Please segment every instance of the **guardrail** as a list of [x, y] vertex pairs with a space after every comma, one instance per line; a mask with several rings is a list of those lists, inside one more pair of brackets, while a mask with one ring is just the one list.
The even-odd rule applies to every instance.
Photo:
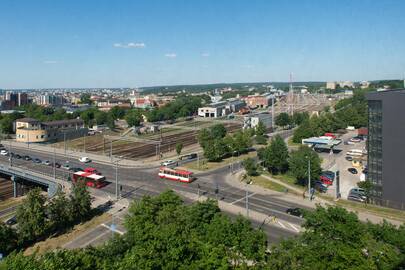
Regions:
[[40, 175], [40, 173], [32, 171], [30, 171], [26, 169], [22, 170], [21, 168], [16, 167], [12, 167], [8, 165], [0, 164], [0, 172], [7, 175], [39, 184], [48, 186], [48, 196], [52, 198], [61, 187], [61, 185], [60, 184], [52, 180], [46, 178], [42, 176], [38, 176]]

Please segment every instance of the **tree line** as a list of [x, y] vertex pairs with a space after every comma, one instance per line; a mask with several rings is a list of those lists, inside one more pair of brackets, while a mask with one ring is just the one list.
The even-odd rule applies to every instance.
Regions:
[[361, 90], [357, 90], [351, 98], [341, 100], [335, 105], [333, 113], [329, 111], [324, 111], [318, 116], [313, 116], [303, 121], [294, 132], [292, 141], [296, 143], [301, 143], [302, 139], [313, 137], [320, 136], [327, 132], [336, 132], [341, 129], [344, 129], [348, 126], [353, 126], [356, 128], [367, 126], [367, 101], [365, 97], [365, 91]]
[[204, 156], [208, 161], [212, 161], [216, 162], [220, 161], [227, 156], [234, 155], [239, 155], [247, 152], [252, 145], [252, 137], [254, 134], [254, 129], [249, 129], [242, 131], [238, 131], [233, 134], [228, 134], [226, 129], [223, 124], [217, 124], [211, 127], [203, 129], [199, 132], [198, 137], [199, 144], [203, 148]]
[[[72, 113], [67, 113], [65, 109], [61, 108], [44, 107], [36, 104], [29, 104], [16, 108], [24, 113], [15, 112], [10, 114], [0, 114], [0, 131], [4, 134], [13, 134], [13, 122], [20, 118], [27, 117], [36, 119], [40, 121], [46, 121], [63, 120], [79, 118], [83, 120], [86, 126], [101, 125], [106, 125], [111, 129], [115, 129], [115, 121], [119, 119], [125, 120], [130, 127], [135, 126], [139, 126], [144, 119], [144, 117], [150, 122], [169, 120], [174, 120], [181, 117], [186, 117], [195, 115], [199, 107], [211, 100], [207, 95], [193, 96], [183, 94], [178, 96], [175, 100], [161, 107], [144, 109], [136, 108], [125, 109], [118, 106], [112, 107], [108, 112], [102, 111], [95, 107], [82, 111], [76, 111]], [[92, 102], [88, 93], [81, 96], [81, 103], [91, 105]]]
[[67, 196], [59, 190], [54, 197], [48, 200], [42, 193], [42, 189], [36, 188], [28, 192], [26, 197], [18, 207], [16, 213], [17, 228], [15, 229], [0, 222], [0, 252], [4, 255], [16, 250], [21, 249], [31, 244], [53, 235], [62, 233], [74, 226], [76, 224], [88, 219], [95, 213], [91, 207], [91, 197], [84, 184], [77, 184], [73, 186], [71, 194]]
[[281, 240], [279, 243], [268, 243], [265, 234], [261, 227], [254, 229], [250, 222], [241, 216], [230, 218], [219, 210], [217, 202], [210, 200], [186, 205], [174, 192], [168, 191], [156, 197], [145, 196], [141, 201], [132, 202], [124, 223], [127, 233], [121, 236], [117, 235], [102, 246], [70, 250], [57, 250], [45, 253], [26, 256], [21, 252], [11, 254], [0, 263], [0, 268], [11, 269], [81, 269], [85, 270], [102, 269], [252, 269], [275, 269], [279, 270], [312, 269], [400, 269], [405, 266], [405, 225], [397, 227], [386, 222], [379, 224], [364, 223], [359, 220], [356, 214], [339, 207], [318, 207], [313, 211], [304, 211], [304, 231], [297, 236]]

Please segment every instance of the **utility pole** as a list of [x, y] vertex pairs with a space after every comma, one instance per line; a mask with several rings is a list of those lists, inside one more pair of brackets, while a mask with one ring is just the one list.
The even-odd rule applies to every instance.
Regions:
[[64, 154], [66, 158], [66, 134], [64, 131], [63, 135], [64, 133]]
[[55, 182], [56, 179], [56, 172], [55, 157], [55, 146], [53, 146], [53, 176]]
[[308, 191], [310, 201], [311, 199], [311, 195], [312, 197], [311, 192], [311, 166], [310, 159], [308, 156]]
[[249, 195], [247, 185], [248, 185], [246, 182], [246, 215], [248, 219], [249, 217], [249, 208], [248, 197]]
[[111, 163], [113, 161], [112, 150], [112, 139], [110, 142], [110, 155]]
[[11, 146], [12, 142], [10, 138], [9, 145], [9, 162], [10, 160], [9, 164], [11, 168], [12, 166], [12, 153], [11, 151], [12, 147]]
[[273, 93], [272, 95], [272, 106], [271, 111], [272, 109], [272, 116], [271, 114], [272, 120], [272, 132], [274, 132], [275, 115], [274, 112], [274, 106], [275, 98]]
[[83, 144], [83, 152], [86, 153], [86, 135], [84, 135], [83, 138], [84, 143]]
[[115, 188], [116, 200], [118, 200], [118, 161], [119, 160], [115, 161]]

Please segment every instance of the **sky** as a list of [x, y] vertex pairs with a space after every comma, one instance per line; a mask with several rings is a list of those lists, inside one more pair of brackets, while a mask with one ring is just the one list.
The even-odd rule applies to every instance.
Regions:
[[136, 87], [165, 85], [245, 82], [288, 81], [291, 72], [295, 81], [313, 81], [402, 79], [405, 74], [405, 1], [399, 0], [243, 0], [35, 0], [0, 0], [0, 88], [7, 89], [15, 88], [110, 87]]

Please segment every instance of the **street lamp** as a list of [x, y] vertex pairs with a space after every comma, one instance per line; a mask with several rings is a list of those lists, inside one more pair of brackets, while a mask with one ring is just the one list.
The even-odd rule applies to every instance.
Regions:
[[306, 158], [308, 161], [308, 191], [309, 199], [311, 200], [312, 195], [311, 194], [311, 161], [309, 157], [307, 155]]

